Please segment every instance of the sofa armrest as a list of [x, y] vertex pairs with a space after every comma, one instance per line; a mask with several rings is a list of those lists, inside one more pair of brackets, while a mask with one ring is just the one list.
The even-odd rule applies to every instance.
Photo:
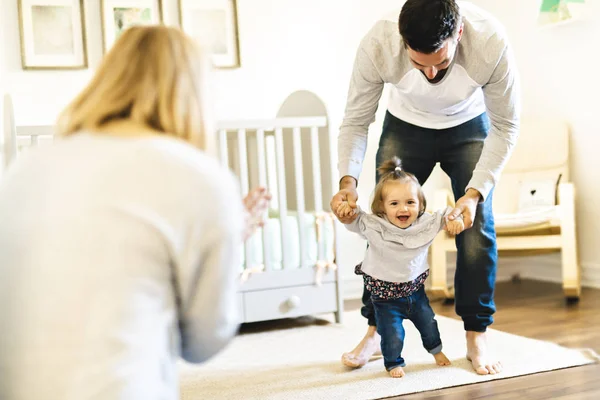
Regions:
[[568, 182], [558, 184], [557, 203], [559, 205], [567, 205], [574, 204], [575, 191], [573, 183]]
[[568, 182], [559, 184], [558, 189], [558, 202], [559, 208], [560, 218], [562, 222], [561, 225], [564, 225], [565, 221], [572, 222], [574, 225], [575, 215], [575, 189], [573, 183]]

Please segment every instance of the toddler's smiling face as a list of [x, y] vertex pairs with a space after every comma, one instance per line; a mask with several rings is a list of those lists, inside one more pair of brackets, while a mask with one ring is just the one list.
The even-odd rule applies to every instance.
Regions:
[[419, 215], [421, 207], [418, 194], [418, 188], [415, 183], [408, 181], [391, 181], [386, 183], [382, 193], [384, 209], [386, 216], [391, 223], [403, 229], [407, 228], [415, 222]]

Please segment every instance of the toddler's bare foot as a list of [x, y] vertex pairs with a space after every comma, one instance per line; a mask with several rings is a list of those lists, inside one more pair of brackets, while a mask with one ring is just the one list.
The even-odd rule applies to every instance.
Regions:
[[390, 376], [391, 376], [394, 378], [400, 378], [405, 376], [405, 373], [402, 367], [395, 367], [395, 368], [389, 371]]
[[467, 341], [467, 359], [471, 362], [474, 369], [479, 375], [495, 374], [502, 371], [502, 367], [501, 363], [491, 356], [487, 344], [486, 332], [482, 332], [466, 331]]
[[446, 366], [451, 364], [450, 360], [447, 358], [443, 352], [439, 352], [439, 353], [433, 355], [436, 361], [436, 364], [440, 366]]
[[352, 351], [343, 354], [341, 360], [344, 365], [353, 368], [358, 368], [364, 366], [369, 361], [371, 357], [380, 353], [380, 343], [381, 339], [374, 326], [369, 326], [368, 330], [365, 336], [357, 346]]

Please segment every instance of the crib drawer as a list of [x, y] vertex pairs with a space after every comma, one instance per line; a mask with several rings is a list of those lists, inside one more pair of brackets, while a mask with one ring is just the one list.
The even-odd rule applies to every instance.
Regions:
[[306, 315], [336, 311], [337, 307], [336, 283], [324, 283], [322, 286], [312, 285], [282, 288], [243, 293], [244, 297], [244, 306], [245, 322], [251, 322], [275, 319], [296, 317]]

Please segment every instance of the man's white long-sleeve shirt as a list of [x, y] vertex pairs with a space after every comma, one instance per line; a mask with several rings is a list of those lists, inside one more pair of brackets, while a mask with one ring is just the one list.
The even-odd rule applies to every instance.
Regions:
[[452, 63], [443, 79], [435, 84], [429, 83], [423, 73], [412, 66], [398, 29], [398, 13], [377, 22], [362, 40], [357, 53], [351, 79], [344, 119], [340, 129], [338, 144], [340, 176], [352, 176], [358, 180], [366, 151], [368, 127], [374, 120], [379, 101], [385, 84], [391, 85], [390, 96], [387, 106], [389, 112], [401, 120], [420, 127], [434, 129], [443, 129], [457, 126], [474, 118], [487, 111], [491, 124], [491, 129], [484, 143], [483, 151], [468, 186], [477, 189], [485, 199], [497, 181], [515, 143], [518, 135], [519, 119], [519, 92], [516, 65], [503, 28], [497, 20], [481, 9], [467, 2], [458, 2], [464, 26], [463, 34]]

